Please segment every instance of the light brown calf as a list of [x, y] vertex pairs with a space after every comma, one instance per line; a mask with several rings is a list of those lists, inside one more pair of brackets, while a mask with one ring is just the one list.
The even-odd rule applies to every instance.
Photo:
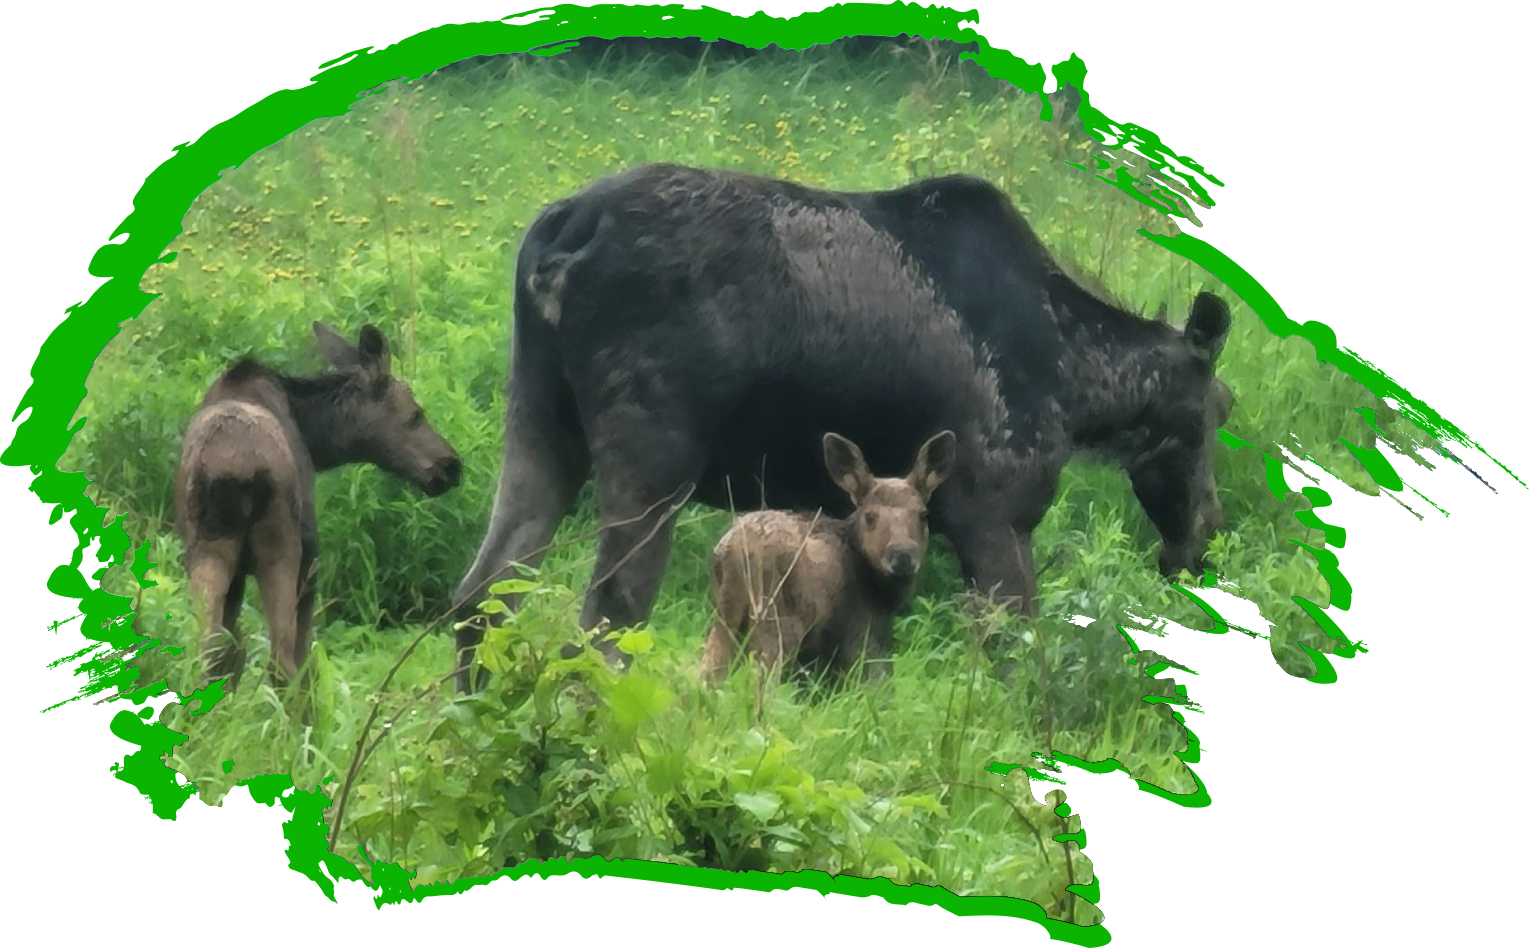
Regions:
[[212, 385], [185, 433], [176, 483], [176, 518], [210, 678], [239, 678], [246, 660], [237, 624], [247, 577], [256, 577], [270, 633], [272, 667], [278, 677], [290, 682], [309, 651], [314, 594], [312, 572], [318, 548], [314, 504], [315, 472], [351, 463], [369, 462], [435, 496], [458, 485], [462, 466], [451, 445], [429, 426], [407, 385], [391, 375], [388, 340], [373, 326], [364, 326], [355, 346], [322, 324], [314, 323], [317, 343], [333, 370], [313, 377], [287, 376], [246, 357], [235, 364]]
[[718, 684], [742, 644], [772, 674], [788, 660], [819, 661], [835, 671], [847, 670], [864, 656], [871, 676], [885, 678], [891, 646], [891, 618], [909, 596], [928, 544], [927, 505], [933, 490], [949, 476], [955, 463], [955, 434], [945, 430], [922, 445], [913, 468], [905, 478], [873, 477], [858, 446], [833, 432], [823, 436], [825, 462], [833, 481], [848, 493], [856, 508], [849, 518], [837, 519], [808, 513], [765, 510], [742, 515], [718, 543], [712, 556], [713, 594], [717, 615], [706, 641], [701, 668], [703, 683]]

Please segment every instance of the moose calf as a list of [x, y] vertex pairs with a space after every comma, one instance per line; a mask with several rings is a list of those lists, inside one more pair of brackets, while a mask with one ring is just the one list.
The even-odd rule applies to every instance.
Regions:
[[819, 661], [840, 672], [862, 657], [875, 662], [867, 667], [875, 678], [884, 678], [888, 670], [883, 660], [891, 651], [891, 618], [910, 593], [928, 543], [927, 505], [934, 489], [952, 473], [956, 459], [954, 433], [946, 429], [921, 446], [911, 473], [904, 478], [873, 477], [857, 444], [831, 432], [823, 437], [824, 456], [831, 479], [849, 495], [855, 509], [845, 520], [778, 510], [755, 511], [740, 517], [718, 543], [712, 556], [713, 592], [717, 614], [706, 641], [701, 670], [702, 682], [715, 685], [723, 678], [744, 636], [749, 650], [769, 672], [792, 659]]
[[214, 382], [186, 430], [176, 482], [176, 517], [208, 671], [213, 680], [232, 677], [236, 685], [246, 662], [237, 623], [247, 577], [256, 576], [269, 631], [273, 672], [292, 682], [309, 649], [314, 595], [312, 572], [318, 548], [314, 506], [315, 472], [353, 463], [370, 463], [413, 484], [432, 497], [458, 485], [462, 466], [451, 445], [428, 425], [407, 384], [391, 376], [389, 343], [374, 325], [364, 326], [354, 346], [323, 324], [313, 324], [319, 349], [334, 370], [312, 377], [286, 376], [246, 356]]

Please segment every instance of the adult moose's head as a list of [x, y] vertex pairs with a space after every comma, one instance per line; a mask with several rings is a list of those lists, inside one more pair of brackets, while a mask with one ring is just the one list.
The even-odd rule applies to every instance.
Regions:
[[[1026, 463], [1023, 493], [1032, 501], [1012, 523], [1024, 559], [1029, 562], [1031, 537], [1055, 496], [1061, 467], [1076, 453], [1098, 454], [1123, 467], [1162, 541], [1157, 564], [1164, 573], [1201, 569], [1206, 542], [1222, 521], [1213, 470], [1214, 434], [1232, 409], [1231, 392], [1215, 375], [1216, 361], [1228, 337], [1231, 311], [1220, 297], [1204, 292], [1193, 301], [1182, 330], [1132, 311], [1099, 287], [1068, 272], [1041, 240], [1005, 191], [978, 177], [957, 174], [923, 180], [883, 192], [839, 193], [819, 199], [847, 201], [893, 239], [938, 289], [943, 303], [956, 312], [978, 345], [993, 353], [1011, 420], [1011, 446]], [[970, 556], [969, 577], [997, 554], [984, 550]]]
[[1231, 313], [1225, 301], [1209, 291], [1196, 295], [1182, 330], [1172, 326], [1162, 317], [1149, 321], [1131, 317], [1118, 310], [1102, 323], [1099, 310], [1116, 305], [1096, 302], [1092, 314], [1075, 284], [1057, 290], [1061, 278], [1052, 282], [1050, 302], [1061, 309], [1061, 323], [1084, 323], [1095, 357], [1083, 361], [1091, 370], [1080, 372], [1093, 392], [1080, 401], [1092, 410], [1079, 413], [1089, 419], [1082, 441], [1118, 460], [1130, 476], [1134, 492], [1161, 535], [1158, 568], [1166, 576], [1203, 570], [1205, 546], [1224, 521], [1214, 471], [1216, 432], [1227, 422], [1235, 402], [1229, 387], [1214, 372], [1230, 331]]

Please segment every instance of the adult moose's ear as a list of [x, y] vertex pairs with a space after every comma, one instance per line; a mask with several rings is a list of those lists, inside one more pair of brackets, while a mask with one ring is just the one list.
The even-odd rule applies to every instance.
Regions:
[[360, 361], [360, 355], [356, 347], [323, 322], [314, 321], [313, 332], [322, 355], [334, 367], [343, 369], [358, 365]]
[[950, 476], [956, 463], [956, 437], [953, 431], [945, 430], [932, 437], [921, 447], [908, 480], [927, 502], [934, 490]]
[[1230, 417], [1235, 405], [1235, 398], [1229, 386], [1221, 378], [1213, 378], [1210, 396], [1210, 409], [1215, 429], [1224, 427]]
[[872, 486], [873, 477], [858, 446], [846, 438], [831, 432], [823, 436], [824, 459], [830, 476], [850, 497], [857, 507]]
[[1184, 329], [1184, 338], [1194, 353], [1209, 362], [1214, 363], [1222, 350], [1230, 330], [1231, 314], [1228, 304], [1218, 296], [1209, 292], [1201, 292], [1194, 300], [1189, 317]]
[[367, 324], [361, 328], [358, 339], [358, 349], [361, 366], [380, 377], [387, 377], [390, 373], [390, 347], [387, 339], [375, 325]]

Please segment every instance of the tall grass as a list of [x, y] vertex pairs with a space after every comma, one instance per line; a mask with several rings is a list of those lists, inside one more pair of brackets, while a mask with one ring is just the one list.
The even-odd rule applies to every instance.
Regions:
[[[758, 710], [746, 674], [711, 694], [692, 683], [709, 614], [705, 563], [728, 515], [695, 507], [681, 515], [670, 569], [649, 625], [626, 640], [637, 653], [633, 674], [615, 680], [596, 663], [555, 661], [556, 647], [575, 627], [579, 592], [591, 576], [593, 516], [587, 494], [537, 576], [526, 608], [492, 632], [483, 653], [498, 674], [486, 695], [456, 699], [441, 680], [452, 664], [450, 635], [427, 637], [382, 695], [375, 691], [406, 642], [445, 607], [485, 525], [501, 453], [513, 252], [539, 207], [606, 173], [656, 160], [726, 167], [838, 188], [879, 188], [954, 170], [984, 175], [1011, 194], [1051, 248], [1132, 305], [1182, 321], [1194, 292], [1210, 287], [1234, 301], [1234, 327], [1220, 365], [1239, 402], [1229, 428], [1255, 443], [1298, 436], [1325, 469], [1373, 491], [1337, 437], [1364, 442], [1363, 390], [1266, 331], [1224, 285], [1135, 233], [1165, 230], [1166, 219], [1071, 167], [1098, 144], [1038, 121], [1040, 102], [929, 46], [853, 60], [832, 50], [770, 51], [741, 62], [644, 58], [615, 63], [519, 56], [381, 88], [344, 116], [314, 123], [228, 172], [191, 209], [170, 261], [153, 267], [143, 284], [160, 297], [99, 356], [82, 414], [89, 419], [65, 458], [153, 549], [155, 586], [141, 591], [137, 630], [182, 654], [150, 649], [138, 659], [147, 676], [189, 693], [198, 669], [169, 497], [180, 432], [206, 386], [233, 357], [251, 351], [288, 370], [317, 366], [308, 326], [318, 318], [349, 330], [376, 321], [394, 338], [398, 368], [466, 464], [462, 488], [427, 501], [371, 469], [345, 469], [320, 478], [320, 597], [309, 716], [255, 677], [207, 713], [166, 712], [192, 738], [167, 761], [215, 801], [238, 779], [286, 771], [305, 787], [346, 771], [372, 702], [382, 702], [380, 740], [356, 779], [336, 851], [399, 861], [425, 881], [488, 871], [523, 859], [597, 853], [737, 868], [816, 868], [940, 884], [956, 892], [1020, 896], [1086, 925], [1098, 912], [1064, 889], [1092, 878], [1087, 858], [1051, 838], [1070, 828], [1032, 798], [1021, 770], [1000, 781], [984, 767], [1054, 751], [1123, 761], [1136, 775], [1177, 793], [1194, 786], [1172, 751], [1184, 748], [1184, 730], [1144, 695], [1171, 695], [1172, 684], [1143, 676], [1114, 627], [1135, 606], [1195, 626], [1198, 612], [1155, 574], [1155, 535], [1119, 471], [1075, 463], [1036, 538], [1044, 619], [1021, 623], [959, 595], [954, 559], [938, 540], [913, 605], [899, 621], [892, 689], [772, 690]], [[1274, 656], [1294, 674], [1311, 669], [1297, 645], [1327, 642], [1289, 594], [1327, 603], [1317, 564], [1285, 538], [1323, 545], [1265, 486], [1261, 456], [1222, 449], [1216, 464], [1228, 523], [1209, 556], [1275, 624]], [[252, 604], [244, 612], [256, 668], [266, 661], [263, 622]], [[1102, 618], [1085, 629], [1066, 620], [1077, 614]], [[126, 589], [125, 568], [106, 580]]]

